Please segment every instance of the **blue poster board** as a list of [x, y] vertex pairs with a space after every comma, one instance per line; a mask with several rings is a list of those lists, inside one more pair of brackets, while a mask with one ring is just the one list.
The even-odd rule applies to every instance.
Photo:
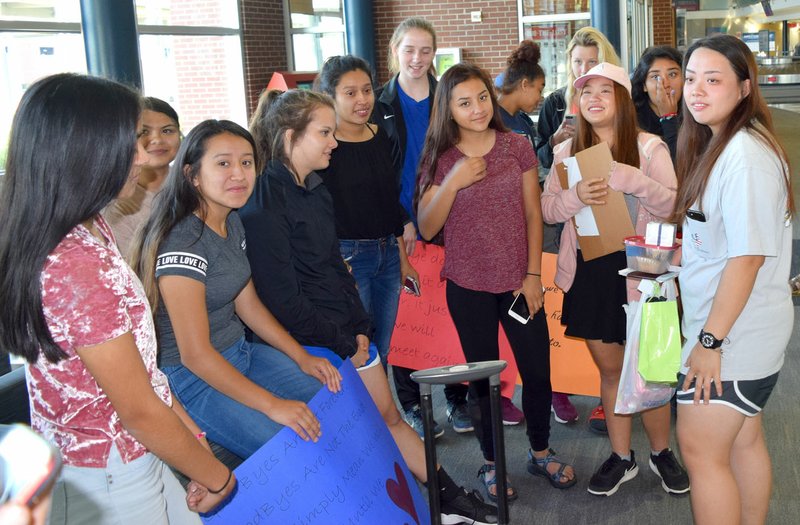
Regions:
[[343, 377], [341, 392], [334, 394], [324, 387], [308, 404], [321, 423], [322, 435], [317, 443], [304, 441], [287, 426], [234, 471], [238, 481], [237, 493], [226, 506], [214, 514], [202, 517], [205, 524], [212, 525], [234, 525], [279, 524], [283, 525], [384, 524], [430, 525], [429, 510], [388, 429], [358, 374], [348, 359], [339, 369]]

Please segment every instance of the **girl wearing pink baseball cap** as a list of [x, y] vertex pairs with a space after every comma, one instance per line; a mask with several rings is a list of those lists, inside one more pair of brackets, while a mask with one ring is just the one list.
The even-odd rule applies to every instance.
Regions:
[[[554, 165], [583, 150], [603, 142], [610, 147], [614, 162], [608, 177], [585, 179], [568, 189], [563, 189], [554, 170], [547, 176], [541, 200], [544, 220], [548, 222], [567, 222], [585, 207], [603, 205], [609, 188], [622, 192], [637, 233], [643, 235], [647, 222], [669, 216], [675, 197], [677, 182], [668, 148], [659, 137], [640, 131], [637, 126], [635, 108], [630, 95], [631, 83], [623, 68], [609, 63], [600, 63], [574, 82], [580, 110], [577, 115], [575, 136], [554, 148]], [[622, 305], [639, 295], [634, 286], [626, 286], [626, 279], [617, 273], [627, 266], [624, 250], [586, 261], [582, 256], [575, 228], [568, 224], [562, 231], [555, 282], [564, 292], [561, 322], [566, 326], [566, 336], [584, 338], [601, 375], [601, 398], [605, 411], [612, 454], [589, 480], [589, 493], [612, 496], [621, 484], [638, 475], [638, 467], [631, 446], [631, 417], [614, 413], [626, 335], [626, 319]], [[670, 408], [666, 405], [642, 413], [642, 419], [651, 444], [650, 467], [662, 480], [662, 486], [668, 493], [684, 493], [690, 489], [687, 474], [669, 448]]]

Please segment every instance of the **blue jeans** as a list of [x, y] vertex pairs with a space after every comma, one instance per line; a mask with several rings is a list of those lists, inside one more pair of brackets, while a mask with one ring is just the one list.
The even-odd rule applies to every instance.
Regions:
[[357, 283], [359, 295], [365, 309], [370, 315], [374, 329], [373, 338], [385, 370], [386, 369], [391, 337], [398, 309], [401, 286], [400, 256], [397, 240], [393, 235], [382, 239], [368, 240], [340, 240], [340, 250], [342, 256], [352, 268], [352, 273]]
[[[171, 387], [189, 414], [210, 439], [243, 458], [247, 458], [282, 429], [282, 425], [270, 419], [262, 413], [246, 406], [214, 389], [184, 366], [178, 365], [163, 368]], [[318, 380], [302, 372], [296, 363], [280, 351], [267, 345], [250, 343], [242, 338], [220, 354], [243, 375], [277, 397], [307, 402], [318, 392], [322, 385]]]

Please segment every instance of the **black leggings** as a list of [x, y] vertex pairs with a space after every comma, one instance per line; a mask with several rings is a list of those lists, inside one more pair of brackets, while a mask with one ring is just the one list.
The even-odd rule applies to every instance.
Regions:
[[[407, 411], [417, 406], [421, 405], [421, 397], [418, 383], [411, 379], [411, 373], [416, 370], [413, 369], [392, 365], [392, 371], [397, 397], [402, 409]], [[459, 405], [467, 402], [467, 389], [466, 385], [458, 384], [452, 384], [444, 386], [444, 392], [447, 402], [453, 405]]]
[[[544, 309], [540, 309], [527, 324], [523, 325], [509, 316], [507, 312], [514, 299], [513, 292], [494, 293], [475, 291], [463, 288], [448, 279], [446, 289], [447, 305], [458, 333], [462, 348], [467, 362], [473, 362], [499, 359], [498, 326], [502, 325], [511, 346], [523, 384], [522, 393], [522, 404], [531, 448], [536, 451], [547, 449], [549, 445], [551, 398], [552, 394], [550, 379], [550, 351], [549, 336]], [[494, 461], [494, 451], [491, 427], [488, 379], [470, 383], [469, 406], [475, 429], [485, 460]]]

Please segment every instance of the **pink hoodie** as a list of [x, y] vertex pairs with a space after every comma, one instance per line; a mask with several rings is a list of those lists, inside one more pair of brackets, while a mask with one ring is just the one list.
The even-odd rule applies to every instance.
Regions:
[[[614, 162], [608, 183], [611, 188], [637, 197], [638, 201], [635, 228], [637, 235], [644, 235], [647, 223], [653, 221], [661, 221], [672, 212], [676, 192], [677, 180], [667, 146], [658, 136], [642, 132], [637, 135], [641, 168]], [[551, 170], [545, 182], [541, 200], [544, 221], [550, 223], [566, 222], [560, 241], [555, 282], [564, 292], [569, 290], [574, 280], [577, 255], [577, 235], [571, 220], [585, 205], [578, 197], [576, 187], [563, 190], [555, 170]], [[570, 156], [572, 138], [556, 146], [554, 153], [554, 166]], [[628, 300], [638, 299], [637, 281], [628, 278]]]

